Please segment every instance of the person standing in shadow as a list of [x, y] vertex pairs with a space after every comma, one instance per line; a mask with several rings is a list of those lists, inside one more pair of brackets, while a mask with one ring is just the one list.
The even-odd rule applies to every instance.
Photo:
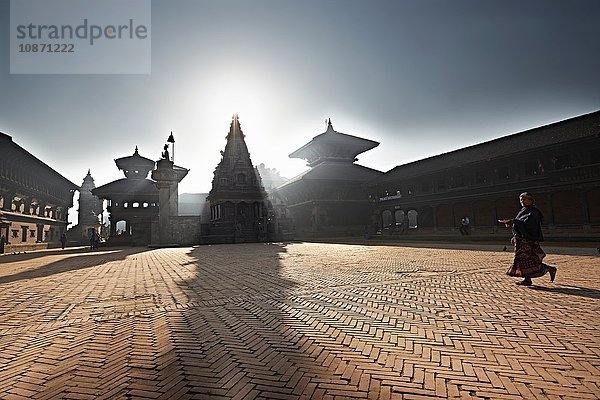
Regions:
[[0, 238], [0, 254], [4, 254], [5, 249], [6, 239], [4, 235], [3, 234]]
[[461, 225], [459, 229], [461, 235], [469, 235], [470, 225], [470, 220], [468, 216], [464, 216], [461, 220]]
[[520, 193], [519, 200], [522, 207], [514, 219], [499, 219], [498, 222], [502, 223], [507, 227], [511, 227], [513, 235], [511, 242], [514, 246], [515, 252], [513, 263], [507, 272], [507, 275], [515, 277], [521, 277], [525, 280], [516, 283], [520, 285], [528, 286], [532, 285], [532, 278], [537, 278], [549, 273], [551, 282], [553, 282], [557, 272], [557, 268], [543, 263], [542, 261], [546, 254], [541, 248], [539, 242], [544, 240], [541, 227], [543, 216], [540, 210], [534, 205], [535, 201], [534, 197], [528, 192]]
[[66, 233], [63, 232], [60, 239], [61, 243], [62, 249], [66, 249], [65, 248], [67, 241], [67, 237]]

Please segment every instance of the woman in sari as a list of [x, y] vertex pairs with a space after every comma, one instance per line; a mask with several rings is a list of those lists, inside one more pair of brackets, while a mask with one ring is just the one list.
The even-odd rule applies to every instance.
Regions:
[[524, 192], [519, 197], [522, 208], [518, 213], [514, 219], [499, 220], [500, 223], [504, 223], [506, 227], [512, 227], [513, 237], [511, 241], [515, 249], [514, 260], [506, 275], [525, 278], [516, 284], [520, 285], [528, 286], [532, 285], [532, 278], [537, 278], [549, 273], [551, 282], [553, 282], [557, 272], [557, 268], [543, 263], [542, 261], [546, 254], [541, 248], [539, 242], [544, 240], [541, 228], [541, 223], [543, 219], [542, 213], [534, 204], [534, 198], [529, 192]]

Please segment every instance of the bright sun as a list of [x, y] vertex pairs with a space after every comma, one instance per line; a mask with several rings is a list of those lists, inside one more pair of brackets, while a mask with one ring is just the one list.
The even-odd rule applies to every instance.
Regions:
[[243, 130], [245, 125], [256, 126], [266, 119], [275, 106], [273, 97], [272, 88], [268, 80], [257, 74], [241, 71], [225, 71], [213, 75], [201, 84], [203, 95], [202, 107], [211, 118], [220, 121], [224, 121], [228, 124], [233, 114], [238, 113]]

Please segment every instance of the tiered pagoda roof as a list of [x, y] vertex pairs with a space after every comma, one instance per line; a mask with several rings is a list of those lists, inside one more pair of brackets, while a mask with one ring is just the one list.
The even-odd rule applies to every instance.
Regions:
[[137, 145], [133, 155], [116, 159], [115, 162], [120, 171], [121, 169], [126, 177], [98, 187], [92, 190], [93, 194], [99, 197], [106, 198], [110, 198], [113, 196], [126, 196], [132, 194], [138, 194], [158, 196], [158, 190], [155, 186], [153, 181], [147, 178], [150, 171], [154, 168], [155, 162], [152, 160], [139, 155]]
[[356, 156], [379, 145], [378, 142], [346, 134], [335, 131], [332, 126], [331, 119], [329, 119], [327, 130], [323, 133], [314, 137], [311, 141], [289, 155], [290, 158], [296, 158], [305, 159], [310, 167], [314, 167], [320, 163], [327, 161], [332, 162], [352, 162], [357, 161]]
[[357, 155], [378, 146], [378, 142], [334, 131], [330, 118], [325, 132], [316, 136], [309, 142], [289, 155], [290, 158], [300, 158], [306, 160], [310, 169], [282, 184], [279, 188], [291, 187], [303, 182], [311, 181], [330, 182], [365, 182], [380, 176], [382, 172], [356, 164]]

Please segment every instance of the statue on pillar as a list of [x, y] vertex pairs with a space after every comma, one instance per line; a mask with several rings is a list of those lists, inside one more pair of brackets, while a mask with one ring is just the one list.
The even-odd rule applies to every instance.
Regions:
[[167, 144], [165, 144], [164, 147], [164, 151], [162, 153], [162, 159], [164, 159], [170, 161], [170, 158], [168, 149], [169, 145]]

